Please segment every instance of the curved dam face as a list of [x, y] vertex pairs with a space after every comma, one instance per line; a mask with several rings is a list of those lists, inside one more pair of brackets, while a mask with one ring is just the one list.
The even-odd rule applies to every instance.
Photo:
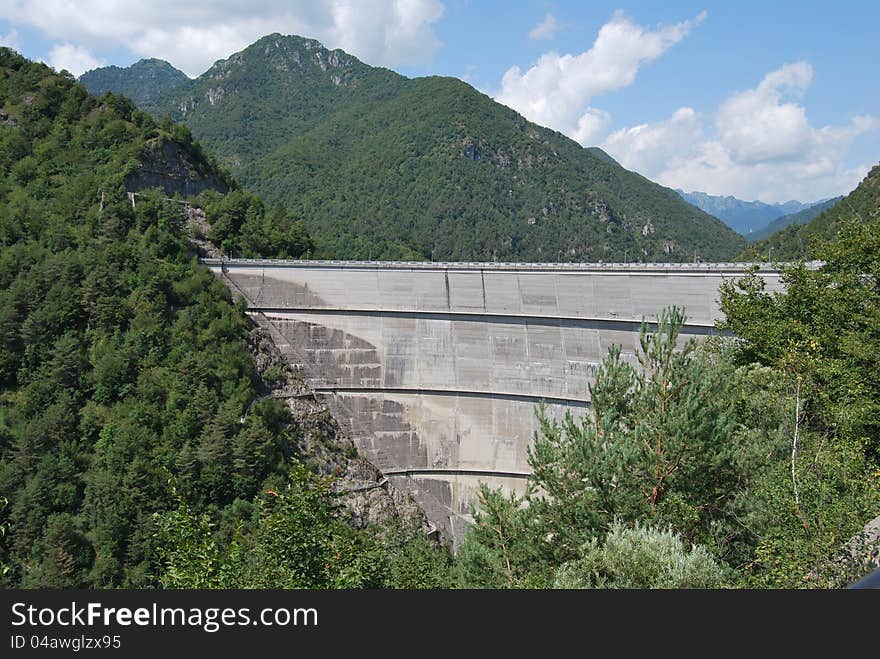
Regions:
[[[288, 360], [299, 369], [316, 394], [325, 398], [337, 421], [347, 429], [360, 451], [397, 485], [411, 492], [434, 524], [456, 540], [470, 520], [469, 509], [479, 482], [522, 491], [529, 475], [526, 450], [537, 429], [534, 407], [542, 399], [553, 416], [583, 413], [589, 406], [587, 385], [612, 343], [622, 345], [623, 353], [632, 357], [642, 320], [653, 321], [664, 306], [685, 306], [688, 320], [681, 339], [713, 333], [714, 320], [719, 317], [718, 288], [724, 279], [743, 276], [746, 264], [555, 264], [425, 263], [208, 260], [203, 261], [238, 295], [245, 297], [252, 318], [267, 329]], [[782, 288], [777, 272], [760, 270], [770, 290]]]

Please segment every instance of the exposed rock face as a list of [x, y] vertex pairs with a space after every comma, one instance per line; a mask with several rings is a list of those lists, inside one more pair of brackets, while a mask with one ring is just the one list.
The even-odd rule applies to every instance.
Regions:
[[880, 568], [880, 516], [877, 516], [866, 524], [861, 531], [847, 541], [836, 556], [811, 570], [804, 578], [805, 583], [824, 588], [836, 588], [845, 587], [857, 581], [863, 577]]
[[880, 516], [877, 516], [865, 525], [862, 530], [845, 544], [841, 553], [835, 560], [836, 567], [844, 574], [846, 583], [836, 585], [846, 585], [880, 568]]
[[147, 155], [139, 164], [135, 170], [126, 176], [125, 181], [126, 191], [133, 192], [147, 189], [160, 188], [170, 197], [178, 193], [184, 197], [197, 195], [205, 190], [211, 189], [225, 194], [229, 189], [228, 185], [215, 175], [203, 173], [192, 157], [178, 143], [169, 140], [161, 143], [154, 141]]
[[219, 86], [215, 88], [209, 88], [205, 95], [208, 100], [212, 106], [219, 102], [223, 96], [225, 92], [224, 88]]
[[877, 516], [866, 525], [860, 533], [849, 541], [845, 548], [851, 557], [856, 560], [864, 563], [866, 567], [873, 569], [880, 568], [880, 516]]
[[206, 239], [211, 228], [206, 219], [205, 213], [203, 209], [191, 206], [186, 204], [183, 211], [190, 242], [196, 246], [200, 256], [210, 258], [221, 258], [220, 250], [212, 243]]

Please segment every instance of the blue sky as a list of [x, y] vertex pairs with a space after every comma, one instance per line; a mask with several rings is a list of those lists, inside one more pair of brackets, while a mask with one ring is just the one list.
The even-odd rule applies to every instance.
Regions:
[[148, 3], [110, 2], [106, 0], [6, 0], [0, 10], [0, 41], [26, 54], [77, 74], [103, 64], [126, 65], [148, 55], [165, 59], [193, 76], [266, 33], [278, 31], [312, 37], [355, 54], [369, 64], [387, 66], [409, 76], [448, 75], [459, 77], [538, 123], [555, 128], [586, 145], [600, 145], [628, 167], [669, 186], [768, 201], [811, 200], [848, 192], [880, 158], [880, 86], [878, 82], [880, 3], [863, 1], [819, 2], [695, 2], [684, 0], [659, 2], [440, 0], [337, 0], [331, 1], [158, 0]]

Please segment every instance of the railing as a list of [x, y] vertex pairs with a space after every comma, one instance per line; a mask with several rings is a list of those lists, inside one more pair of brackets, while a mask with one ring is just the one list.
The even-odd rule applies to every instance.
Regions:
[[[717, 262], [683, 263], [650, 262], [640, 263], [605, 262], [591, 263], [523, 263], [501, 262], [439, 262], [417, 261], [360, 261], [326, 260], [270, 259], [251, 259], [243, 258], [225, 259], [205, 258], [200, 260], [205, 265], [217, 267], [290, 267], [399, 269], [478, 270], [520, 270], [577, 271], [581, 270], [600, 271], [606, 270], [647, 271], [653, 270], [695, 272], [732, 271], [742, 272], [757, 266], [759, 272], [777, 272], [777, 268], [765, 262]], [[806, 264], [809, 269], [818, 269], [824, 262], [812, 261]]]

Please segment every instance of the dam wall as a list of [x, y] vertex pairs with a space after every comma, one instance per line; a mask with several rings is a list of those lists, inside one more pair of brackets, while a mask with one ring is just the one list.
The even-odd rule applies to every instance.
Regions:
[[[681, 340], [714, 334], [714, 321], [719, 317], [718, 288], [724, 280], [743, 276], [746, 264], [520, 264], [221, 260], [205, 259], [205, 263], [228, 285], [234, 295], [245, 297], [251, 317], [268, 330], [279, 347], [354, 440], [359, 450], [397, 485], [412, 493], [434, 524], [452, 538], [458, 538], [470, 519], [469, 509], [479, 482], [521, 491], [529, 476], [527, 449], [537, 428], [534, 406], [544, 400], [550, 414], [560, 419], [567, 411], [583, 414], [589, 406], [587, 386], [611, 344], [618, 344], [631, 360], [643, 319], [650, 322], [669, 304], [685, 307], [688, 318]], [[759, 270], [770, 291], [782, 287], [777, 271]]]

